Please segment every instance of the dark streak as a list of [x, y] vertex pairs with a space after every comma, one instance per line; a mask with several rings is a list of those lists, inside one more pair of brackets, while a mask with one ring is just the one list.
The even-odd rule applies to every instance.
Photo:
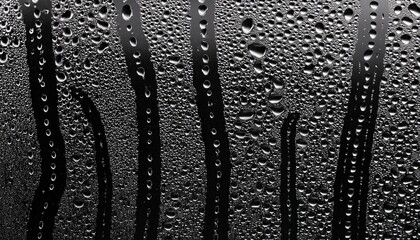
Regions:
[[[362, 12], [359, 17], [358, 36], [358, 40], [354, 56], [353, 69], [351, 81], [352, 85], [349, 99], [347, 116], [345, 116], [340, 146], [340, 150], [334, 186], [334, 209], [332, 227], [332, 239], [343, 239], [346, 234], [351, 234], [351, 239], [365, 239], [366, 235], [366, 219], [367, 199], [369, 179], [369, 169], [372, 156], [371, 154], [373, 141], [373, 136], [377, 116], [380, 84], [383, 72], [383, 60], [385, 52], [385, 37], [388, 25], [388, 5], [387, 1], [379, 2], [379, 6], [376, 11], [378, 16], [376, 20], [378, 27], [375, 41], [369, 39], [370, 22], [373, 20], [370, 17], [371, 9], [368, 1], [361, 1], [361, 6]], [[370, 40], [374, 43], [372, 59], [364, 61], [364, 54], [368, 47], [367, 45]], [[352, 203], [351, 212], [351, 216], [346, 215], [348, 203]], [[351, 228], [347, 231], [345, 227], [347, 221], [351, 222]], [[364, 65], [367, 61], [371, 68], [366, 72]], [[348, 180], [352, 174], [355, 180], [350, 184]], [[354, 190], [352, 198], [348, 195], [350, 188]], [[364, 115], [364, 121], [360, 122], [358, 117]], [[367, 73], [369, 76], [369, 82], [364, 80]], [[358, 145], [357, 149], [353, 149], [356, 142]], [[353, 165], [354, 175], [350, 172]], [[356, 129], [360, 129], [360, 133], [356, 133]], [[361, 96], [366, 95], [365, 101]], [[363, 111], [362, 106], [367, 108]], [[356, 156], [352, 157], [355, 151]], [[367, 85], [365, 89], [363, 85]]]
[[[280, 168], [281, 174], [280, 205], [281, 205], [281, 234], [283, 240], [290, 239], [297, 239], [297, 210], [296, 187], [296, 126], [300, 116], [300, 113], [290, 113], [284, 121], [281, 130], [281, 157], [282, 159]], [[290, 211], [287, 205], [288, 200], [291, 203]]]
[[[59, 124], [59, 118], [57, 108], [57, 95], [54, 57], [52, 41], [51, 16], [51, 3], [49, 0], [39, 1], [36, 5], [31, 1], [25, 1], [21, 0], [20, 3], [22, 7], [23, 19], [26, 30], [27, 61], [29, 69], [29, 76], [32, 104], [37, 131], [37, 138], [40, 145], [40, 153], [42, 161], [41, 166], [41, 175], [39, 183], [34, 195], [27, 227], [27, 240], [38, 239], [42, 234], [42, 239], [52, 239], [55, 217], [58, 211], [61, 198], [65, 189], [67, 175], [66, 170], [65, 147]], [[39, 19], [35, 19], [34, 13], [38, 14], [41, 11]], [[40, 67], [40, 59], [46, 60]], [[44, 119], [48, 119], [48, 127], [44, 123]], [[47, 98], [45, 102], [41, 99], [43, 96]], [[39, 28], [36, 27], [36, 23], [41, 23]], [[31, 29], [36, 31], [30, 34]], [[28, 8], [24, 3], [29, 3]], [[43, 204], [48, 202], [48, 206]], [[49, 144], [53, 144], [52, 148]], [[39, 79], [42, 79], [41, 84]]]
[[[197, 92], [196, 101], [197, 99], [198, 113], [201, 121], [202, 131], [202, 136], [205, 146], [205, 159], [207, 171], [207, 187], [204, 226], [203, 234], [205, 239], [213, 239], [215, 231], [220, 239], [228, 239], [229, 223], [228, 225], [229, 192], [231, 164], [230, 159], [229, 143], [225, 125], [224, 109], [221, 86], [218, 72], [217, 51], [215, 37], [214, 23], [215, 1], [206, 1], [207, 12], [203, 17], [198, 14], [198, 8], [204, 9], [204, 5], [200, 5], [199, 1], [195, 0], [191, 2], [191, 37], [193, 64], [193, 84]], [[211, 84], [210, 88], [206, 89], [202, 86], [205, 80], [209, 80]], [[206, 64], [210, 70], [207, 76], [202, 71], [202, 69]], [[201, 46], [202, 41], [208, 44], [208, 51], [204, 50]], [[209, 63], [203, 63], [203, 56], [208, 55]], [[205, 30], [200, 29], [200, 24], [207, 26]], [[219, 140], [220, 144], [213, 145], [215, 140]], [[215, 129], [217, 133], [213, 136], [212, 129]], [[217, 176], [217, 172], [221, 173], [220, 180]], [[218, 205], [218, 213], [215, 213], [216, 207]], [[211, 91], [211, 95], [207, 94]], [[211, 113], [215, 116], [211, 117]], [[216, 226], [215, 221], [218, 222]]]
[[[159, 221], [160, 205], [161, 160], [160, 151], [159, 116], [156, 75], [151, 59], [151, 55], [148, 42], [142, 28], [141, 13], [140, 7], [135, 0], [129, 0], [125, 2], [121, 0], [116, 0], [114, 3], [117, 9], [118, 15], [117, 20], [119, 27], [118, 29], [122, 44], [128, 69], [128, 73], [131, 80], [131, 84], [136, 94], [136, 100], [138, 128], [138, 138], [139, 142], [138, 151], [138, 187], [136, 221], [136, 230], [134, 239], [156, 239]], [[127, 9], [131, 9], [132, 17], [128, 20], [124, 20], [122, 16], [123, 7]], [[131, 46], [129, 42], [131, 37], [135, 37], [137, 41], [137, 46]], [[141, 66], [144, 70], [144, 77], [139, 75], [137, 71]], [[132, 55], [136, 52], [140, 53], [140, 57], [137, 59]], [[132, 25], [132, 31], [127, 31], [127, 25]], [[150, 167], [152, 171], [152, 176], [147, 175]], [[150, 109], [150, 113], [146, 112]]]
[[95, 141], [96, 157], [96, 169], [98, 178], [99, 192], [99, 202], [97, 208], [96, 231], [96, 240], [109, 240], [110, 238], [112, 211], [112, 176], [108, 151], [108, 147], [105, 134], [105, 130], [99, 112], [96, 108], [92, 100], [82, 90], [71, 87], [71, 93], [74, 98], [80, 102], [84, 113], [91, 125]]

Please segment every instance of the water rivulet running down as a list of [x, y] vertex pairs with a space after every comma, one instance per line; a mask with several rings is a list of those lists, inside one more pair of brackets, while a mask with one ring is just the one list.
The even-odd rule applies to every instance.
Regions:
[[420, 137], [419, 93], [420, 53], [420, 2], [395, 0], [305, 1], [243, 0], [1, 0], [0, 5], [0, 210], [0, 239], [136, 239], [209, 239], [213, 240], [274, 239], [420, 239]]

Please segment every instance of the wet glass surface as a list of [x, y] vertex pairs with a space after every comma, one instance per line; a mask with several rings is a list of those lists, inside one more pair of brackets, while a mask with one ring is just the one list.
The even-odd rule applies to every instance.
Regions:
[[0, 240], [21, 239], [283, 239], [420, 239], [419, 83], [420, 61], [420, 2], [393, 0], [307, 1], [243, 0], [0, 0]]

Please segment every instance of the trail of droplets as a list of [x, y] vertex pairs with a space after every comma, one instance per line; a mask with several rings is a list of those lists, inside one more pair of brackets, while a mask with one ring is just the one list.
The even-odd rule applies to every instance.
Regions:
[[205, 146], [206, 155], [207, 179], [207, 187], [204, 226], [203, 234], [204, 239], [228, 239], [228, 229], [229, 225], [228, 220], [230, 176], [231, 166], [230, 160], [229, 143], [225, 127], [224, 105], [223, 102], [217, 63], [217, 50], [215, 38], [214, 20], [215, 0], [194, 0], [191, 4], [191, 43], [193, 51], [192, 55], [193, 61], [193, 80], [194, 86], [197, 92], [197, 101], [198, 113], [201, 119], [202, 135]]
[[149, 45], [142, 28], [141, 14], [139, 5], [133, 0], [124, 2], [119, 0], [114, 1], [118, 12], [118, 17], [119, 31], [127, 65], [131, 83], [136, 95], [138, 134], [139, 143], [138, 150], [138, 182], [136, 224], [136, 230], [134, 239], [156, 239], [158, 228], [160, 209], [161, 161], [160, 152], [159, 118], [157, 94], [157, 86], [155, 70], [151, 61], [150, 56]]
[[281, 161], [280, 170], [281, 174], [280, 193], [281, 216], [282, 220], [281, 225], [281, 229], [282, 239], [297, 239], [297, 210], [296, 187], [296, 126], [299, 119], [299, 113], [290, 113], [285, 119], [281, 128], [280, 135], [281, 133]]
[[[279, 176], [278, 168], [284, 159], [280, 154], [282, 137], [278, 129], [286, 116], [297, 109], [303, 113], [297, 125], [296, 152], [297, 239], [330, 238], [332, 218], [332, 201], [341, 201], [331, 195], [340, 132], [348, 94], [348, 82], [359, 6], [352, 1], [284, 2], [283, 1], [216, 1], [216, 10], [217, 40], [219, 51], [218, 59], [225, 105], [227, 126], [231, 144], [233, 165], [230, 200], [230, 239], [277, 239], [286, 235], [279, 233], [285, 217], [280, 217], [284, 203], [279, 202], [280, 182], [271, 176]], [[343, 227], [350, 229], [343, 237], [354, 238], [354, 218], [360, 218], [358, 225], [364, 225], [363, 211], [369, 178], [368, 237], [385, 239], [418, 238], [417, 226], [420, 209], [418, 200], [418, 124], [416, 120], [418, 91], [418, 29], [419, 7], [413, 2], [391, 1], [390, 29], [386, 43], [385, 73], [379, 86], [380, 92], [377, 133], [373, 134], [372, 173], [369, 177], [368, 161], [362, 161], [365, 166], [354, 168], [348, 167], [344, 176], [348, 198], [359, 192], [361, 213], [347, 212], [352, 217]], [[95, 155], [93, 150], [94, 141], [87, 120], [80, 116], [80, 107], [71, 105], [67, 88], [69, 83], [88, 91], [105, 116], [125, 114], [122, 107], [112, 113], [114, 105], [102, 100], [116, 97], [115, 92], [125, 92], [118, 84], [127, 78], [125, 60], [118, 51], [120, 45], [113, 20], [118, 12], [110, 1], [54, 1], [52, 12], [57, 72], [60, 118], [65, 125], [65, 138], [71, 146], [68, 185], [70, 194], [62, 202], [70, 202], [73, 208], [63, 209], [56, 222], [60, 225], [57, 231], [62, 238], [81, 236], [91, 238], [96, 234], [91, 222], [96, 199], [92, 160]], [[152, 61], [157, 63], [158, 99], [163, 114], [161, 118], [164, 160], [162, 179], [161, 231], [157, 238], [196, 238], [202, 224], [206, 173], [202, 170], [203, 160], [202, 147], [195, 137], [201, 128], [196, 114], [195, 92], [191, 84], [191, 68], [188, 58], [191, 49], [187, 43], [190, 21], [188, 0], [179, 5], [176, 1], [151, 1], [143, 1], [140, 10], [143, 19], [147, 20], [144, 29], [151, 46]], [[130, 226], [134, 221], [128, 210], [136, 209], [135, 199], [123, 193], [136, 192], [131, 183], [137, 170], [132, 167], [136, 160], [134, 155], [115, 154], [117, 150], [137, 146], [136, 137], [117, 136], [122, 138], [113, 142], [125, 147], [113, 148], [115, 159], [130, 162], [118, 165], [117, 190], [115, 218], [123, 221], [116, 221], [113, 230], [116, 239], [124, 239], [122, 232], [131, 238]], [[369, 15], [373, 22], [363, 30], [374, 40], [363, 53], [363, 62], [374, 62], [380, 25], [377, 20], [381, 16], [377, 13]], [[14, 44], [2, 36], [1, 41], [0, 64], [9, 64], [14, 58], [5, 45]], [[112, 126], [107, 134], [112, 135], [126, 125], [113, 121], [112, 117], [104, 117], [105, 125]], [[356, 142], [349, 148], [369, 150], [368, 127], [365, 145]], [[369, 1], [368, 11], [377, 12], [382, 2]], [[363, 125], [374, 117], [357, 119], [356, 125], [347, 129], [358, 131], [357, 124]], [[369, 67], [362, 64], [354, 66], [366, 72], [378, 67], [371, 63]], [[17, 10], [6, 1], [4, 12]], [[127, 120], [132, 129], [126, 132], [135, 132], [135, 121]], [[360, 93], [360, 99], [367, 98], [373, 101], [372, 95]], [[8, 34], [11, 28], [2, 22], [0, 26]], [[129, 38], [130, 45], [140, 45], [135, 38]], [[36, 155], [29, 153], [28, 158], [36, 163]], [[348, 207], [352, 208], [354, 202], [345, 200]], [[293, 172], [287, 169], [280, 178]], [[353, 190], [351, 185], [359, 185], [360, 190]], [[99, 59], [106, 55], [104, 62], [113, 64], [103, 64]], [[358, 183], [350, 175], [360, 176]], [[370, 90], [370, 83], [360, 87]], [[13, 139], [5, 138], [8, 145]], [[6, 183], [14, 182], [9, 176]], [[204, 89], [213, 85], [203, 84]], [[114, 94], [104, 97], [108, 91]], [[77, 184], [84, 187], [80, 192]], [[127, 99], [134, 94], [125, 94]]]
[[419, 223], [420, 215], [420, 187], [419, 134], [420, 124], [418, 120], [419, 114], [419, 80], [420, 64], [419, 35], [420, 3], [393, 0], [389, 2], [389, 26], [386, 36], [385, 47], [386, 51], [384, 61], [384, 74], [381, 80], [377, 126], [375, 130], [370, 179], [368, 198], [367, 223], [367, 237], [374, 239], [420, 239]]
[[41, 166], [41, 176], [38, 188], [35, 192], [28, 223], [27, 239], [52, 239], [52, 235], [54, 226], [54, 222], [65, 187], [67, 174], [66, 169], [65, 149], [63, 139], [59, 125], [59, 118], [57, 108], [57, 80], [55, 74], [55, 70], [53, 48], [52, 44], [51, 5], [51, 1], [44, 1], [40, 2], [34, 1], [21, 1], [23, 18], [26, 27], [27, 35], [26, 43], [27, 49], [27, 61], [29, 68], [29, 78], [31, 91], [32, 103], [37, 129], [38, 139], [42, 161]]
[[110, 240], [112, 204], [112, 176], [110, 166], [110, 161], [108, 151], [108, 146], [105, 135], [105, 130], [100, 115], [93, 102], [81, 89], [71, 88], [71, 94], [80, 104], [85, 115], [92, 127], [95, 141], [96, 159], [96, 170], [98, 179], [99, 201], [97, 207], [97, 213], [96, 226], [95, 239], [100, 240]]
[[383, 72], [383, 60], [385, 52], [385, 37], [388, 25], [388, 4], [385, 0], [379, 3], [375, 1], [361, 1], [361, 12], [358, 28], [358, 40], [354, 56], [351, 91], [348, 106], [348, 111], [345, 118], [341, 137], [339, 158], [334, 186], [334, 208], [332, 224], [332, 239], [341, 239], [345, 238], [358, 239], [365, 239], [366, 233], [366, 213], [370, 163], [372, 158], [372, 146], [378, 107], [380, 84]]

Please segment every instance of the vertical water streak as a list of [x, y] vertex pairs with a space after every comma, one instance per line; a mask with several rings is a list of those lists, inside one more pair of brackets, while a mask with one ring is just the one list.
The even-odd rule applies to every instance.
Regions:
[[[296, 126], [300, 116], [300, 113], [290, 113], [284, 121], [280, 131], [281, 137], [281, 164], [280, 168], [281, 176], [280, 202], [281, 208], [281, 227], [282, 239], [297, 239], [297, 210], [296, 187]], [[289, 210], [288, 202], [290, 202], [290, 208]]]
[[27, 60], [29, 68], [29, 74], [33, 111], [37, 129], [37, 136], [40, 146], [40, 152], [42, 161], [41, 166], [41, 176], [39, 184], [34, 195], [28, 223], [27, 239], [52, 239], [55, 217], [59, 207], [60, 201], [65, 189], [67, 175], [66, 170], [65, 148], [63, 138], [59, 126], [59, 120], [57, 108], [57, 91], [56, 87], [57, 83], [52, 42], [51, 15], [51, 3], [49, 0], [41, 1], [27, 1], [21, 0], [23, 18], [27, 34], [26, 46], [27, 48]]
[[135, 0], [129, 0], [124, 2], [121, 0], [114, 1], [118, 13], [117, 22], [119, 26], [118, 30], [123, 48], [131, 84], [135, 92], [136, 96], [139, 147], [138, 145], [138, 192], [137, 199], [136, 230], [134, 239], [156, 239], [159, 220], [160, 191], [161, 173], [160, 138], [159, 133], [159, 113], [157, 95], [157, 86], [155, 70], [151, 61], [151, 56], [148, 43], [142, 27], [141, 15], [141, 11], [140, 7]]
[[231, 167], [228, 136], [227, 136], [221, 85], [218, 72], [217, 53], [214, 24], [215, 0], [205, 1], [192, 0], [190, 13], [191, 17], [191, 34], [190, 38], [193, 51], [193, 84], [197, 92], [197, 99], [198, 112], [201, 122], [202, 132], [202, 136], [205, 146], [205, 159], [207, 171], [207, 187], [204, 226], [203, 234], [205, 239], [212, 239], [216, 236], [220, 239], [228, 239], [228, 231], [229, 227], [228, 222], [229, 196], [230, 175]]
[[341, 138], [340, 151], [334, 186], [334, 209], [332, 225], [332, 239], [341, 239], [346, 236], [352, 239], [364, 239], [366, 232], [366, 210], [369, 176], [369, 168], [372, 157], [371, 152], [379, 99], [379, 89], [384, 69], [383, 62], [385, 51], [385, 37], [388, 26], [388, 1], [378, 2], [378, 6], [370, 6], [370, 1], [360, 1], [362, 10], [359, 17], [358, 40], [355, 50], [350, 94], [347, 114], [345, 118]]

